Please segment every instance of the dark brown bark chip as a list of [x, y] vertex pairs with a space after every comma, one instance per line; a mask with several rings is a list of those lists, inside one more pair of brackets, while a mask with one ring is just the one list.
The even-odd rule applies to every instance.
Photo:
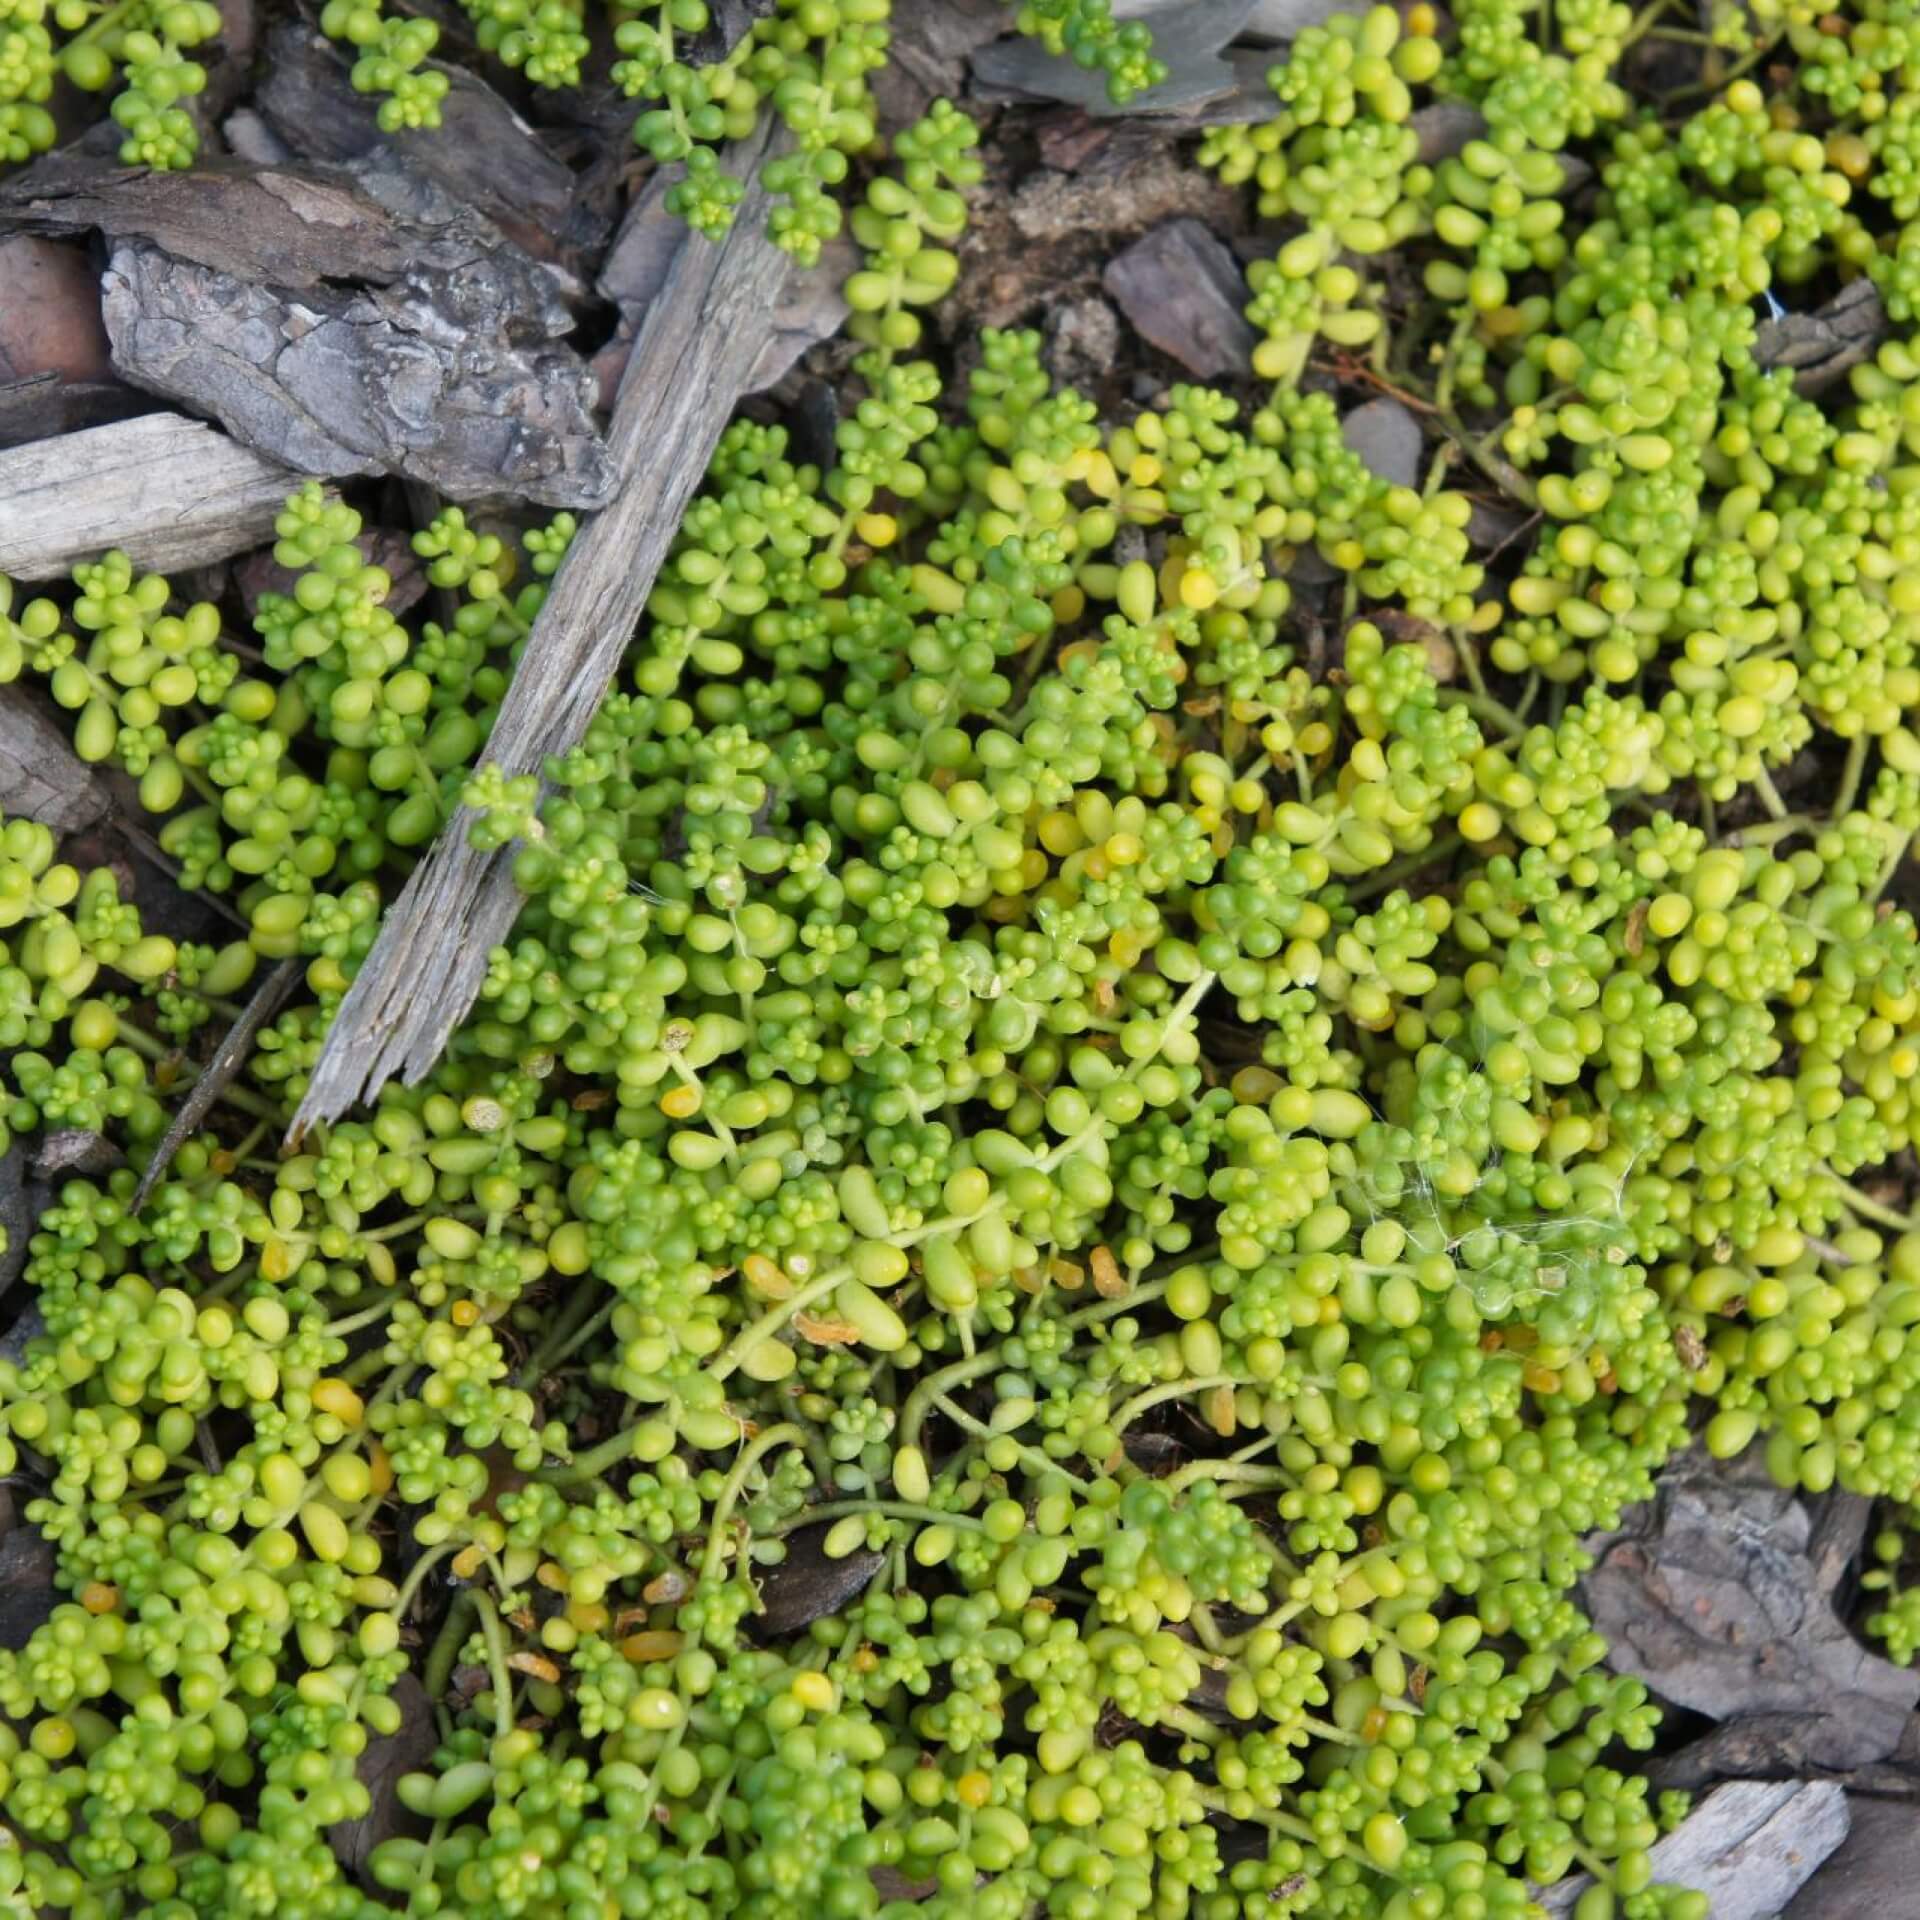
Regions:
[[408, 1772], [427, 1770], [439, 1739], [432, 1704], [419, 1680], [409, 1672], [396, 1683], [392, 1697], [401, 1710], [401, 1723], [393, 1734], [372, 1736], [358, 1759], [356, 1773], [372, 1799], [369, 1811], [357, 1820], [339, 1822], [326, 1835], [336, 1857], [349, 1874], [363, 1878], [373, 1851], [385, 1840], [413, 1830], [420, 1824], [402, 1807], [397, 1794], [398, 1779]]
[[98, 275], [83, 246], [27, 234], [15, 234], [0, 240], [0, 380], [15, 381], [50, 373], [78, 383], [100, 383], [112, 379], [109, 342], [101, 320]]
[[0, 384], [0, 451], [131, 418], [158, 409], [161, 402], [113, 379], [77, 382], [50, 372]]
[[56, 1557], [55, 1548], [24, 1518], [23, 1509], [36, 1492], [29, 1475], [19, 1471], [0, 1486], [0, 1648], [17, 1652], [64, 1598], [54, 1584]]
[[266, 128], [293, 154], [310, 161], [345, 163], [378, 154], [415, 170], [488, 218], [528, 251], [574, 264], [603, 245], [611, 224], [611, 208], [477, 72], [454, 64], [441, 68], [450, 82], [435, 135], [389, 137], [378, 126], [376, 101], [352, 89], [349, 62], [335, 45], [297, 20], [275, 27], [255, 104]]

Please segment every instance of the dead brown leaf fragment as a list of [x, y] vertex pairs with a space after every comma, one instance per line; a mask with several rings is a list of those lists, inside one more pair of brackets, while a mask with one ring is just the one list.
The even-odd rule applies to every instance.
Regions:
[[847, 1322], [838, 1319], [818, 1317], [803, 1311], [794, 1315], [792, 1324], [803, 1337], [815, 1345], [851, 1345], [859, 1343], [859, 1330]]

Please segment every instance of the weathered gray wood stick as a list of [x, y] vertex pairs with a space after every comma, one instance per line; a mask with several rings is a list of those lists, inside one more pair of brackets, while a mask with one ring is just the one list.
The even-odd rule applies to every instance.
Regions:
[[[535, 624], [483, 758], [513, 774], [532, 771], [580, 740], [623, 656], [681, 519], [773, 329], [778, 298], [790, 263], [764, 236], [767, 201], [757, 185], [748, 192], [722, 245], [690, 235], [643, 325], [616, 402], [608, 443], [621, 478], [618, 494], [577, 535]], [[429, 1071], [484, 981], [489, 951], [506, 936], [522, 900], [511, 878], [511, 850], [481, 854], [467, 844], [470, 813], [461, 808], [386, 912], [381, 932], [339, 1011], [289, 1134], [296, 1139], [310, 1126], [336, 1117], [397, 1074], [413, 1083]], [[756, 177], [765, 149], [756, 143], [730, 157], [734, 171]]]
[[0, 572], [26, 581], [53, 578], [111, 548], [122, 548], [143, 571], [169, 571], [226, 558], [272, 538], [274, 518], [301, 478], [199, 421], [175, 413], [155, 413], [0, 451]]
[[[1847, 1835], [1850, 1819], [1846, 1793], [1833, 1781], [1737, 1782], [1720, 1786], [1700, 1802], [1680, 1826], [1650, 1849], [1657, 1880], [1707, 1893], [1713, 1920], [1772, 1920]], [[1536, 1893], [1541, 1905], [1556, 1920], [1565, 1920], [1594, 1881], [1583, 1874]]]

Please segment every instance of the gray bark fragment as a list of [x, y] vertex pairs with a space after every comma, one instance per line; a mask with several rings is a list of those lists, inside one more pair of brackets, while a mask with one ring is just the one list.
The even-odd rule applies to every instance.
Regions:
[[1401, 402], [1387, 395], [1357, 407], [1343, 418], [1340, 431], [1348, 446], [1376, 476], [1394, 486], [1413, 487], [1420, 483], [1424, 436], [1416, 419]]
[[1142, 337], [1203, 380], [1245, 372], [1258, 337], [1244, 313], [1249, 297], [1244, 274], [1230, 248], [1199, 220], [1180, 217], [1154, 229], [1109, 264], [1102, 278], [1105, 289]]
[[263, 167], [281, 166], [297, 158], [295, 151], [263, 117], [251, 108], [241, 108], [229, 115], [221, 129], [229, 148], [236, 157], [252, 165]]
[[1320, 24], [1337, 11], [1354, 10], [1340, 4], [1340, 0], [1257, 0], [1244, 30], [1248, 37], [1277, 42], [1290, 42], [1305, 28]]
[[62, 834], [81, 830], [102, 817], [110, 809], [111, 799], [98, 773], [77, 758], [65, 734], [42, 713], [22, 687], [11, 685], [0, 688], [0, 815], [31, 818]]
[[95, 168], [0, 191], [0, 230], [106, 234], [112, 249], [103, 302], [116, 367], [138, 383], [212, 415], [258, 451], [320, 476], [390, 472], [425, 481], [458, 499], [506, 488], [546, 505], [584, 507], [606, 498], [613, 472], [593, 421], [591, 375], [560, 338], [573, 325], [559, 278], [434, 180], [381, 149], [342, 166], [136, 174]]
[[1780, 1920], [1890, 1920], [1911, 1910], [1920, 1880], [1920, 1812], [1913, 1803], [1848, 1795], [1851, 1826], [1844, 1842], [1803, 1886], [1783, 1912]]
[[1610, 1665], [1643, 1680], [1662, 1697], [1718, 1720], [1770, 1719], [1769, 1739], [1776, 1741], [1786, 1717], [1802, 1722], [1791, 1755], [1802, 1769], [1844, 1770], [1882, 1759], [1894, 1750], [1920, 1695], [1920, 1672], [1902, 1670], [1868, 1652], [1834, 1611], [1831, 1594], [1864, 1522], [1864, 1507], [1849, 1506], [1836, 1523], [1819, 1525], [1808, 1505], [1774, 1485], [1754, 1455], [1736, 1464], [1714, 1462], [1695, 1452], [1663, 1474], [1657, 1498], [1616, 1533], [1590, 1542], [1597, 1564], [1581, 1583], [1584, 1605], [1612, 1647]]
[[423, 276], [410, 287], [297, 295], [235, 278], [135, 241], [115, 246], [105, 282], [105, 310], [117, 364], [129, 378], [216, 417], [244, 444], [307, 473], [327, 477], [388, 472], [422, 480], [458, 500], [496, 491], [504, 484], [545, 505], [583, 508], [604, 499], [613, 481], [610, 464], [592, 417], [592, 380], [578, 356], [515, 323], [509, 280], [489, 258], [473, 259], [453, 276]]
[[1418, 161], [1430, 166], [1459, 153], [1469, 141], [1484, 137], [1488, 130], [1486, 120], [1477, 108], [1461, 101], [1438, 101], [1416, 110], [1408, 122], [1418, 137]]
[[897, 0], [893, 12], [888, 63], [870, 78], [882, 111], [883, 124], [906, 124], [919, 117], [934, 100], [959, 97], [964, 90], [969, 56], [1005, 31], [1008, 16], [1000, 0]]
[[758, 21], [773, 12], [774, 0], [710, 0], [708, 27], [690, 42], [684, 58], [691, 64], [704, 65], [722, 58], [733, 50]]
[[1839, 382], [1854, 367], [1869, 359], [1889, 331], [1889, 321], [1876, 286], [1864, 277], [1850, 283], [1817, 309], [1804, 313], [1789, 313], [1762, 323], [1755, 338], [1754, 357], [1760, 365], [1793, 369], [1796, 390], [1806, 396], [1818, 395]]
[[1222, 52], [1241, 33], [1254, 9], [1254, 0], [1165, 0], [1150, 9], [1136, 4], [1130, 11], [1152, 24], [1155, 54], [1169, 69], [1167, 80], [1119, 108], [1109, 98], [1105, 74], [1049, 53], [1039, 42], [1021, 35], [999, 40], [974, 53], [971, 63], [975, 81], [987, 94], [1062, 101], [1096, 116], [1183, 114], [1234, 94], [1241, 87], [1242, 73]]
[[33, 1171], [40, 1179], [52, 1181], [69, 1174], [98, 1179], [124, 1165], [124, 1157], [119, 1147], [95, 1130], [82, 1128], [62, 1128], [37, 1138], [32, 1158]]

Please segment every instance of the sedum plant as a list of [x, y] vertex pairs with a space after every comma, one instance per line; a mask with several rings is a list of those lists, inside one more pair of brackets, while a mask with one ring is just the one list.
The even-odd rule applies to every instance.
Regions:
[[[4, 1452], [57, 1556], [61, 1606], [0, 1668], [0, 1912], [162, 1920], [458, 1915], [474, 1920], [961, 1920], [1539, 1920], [1538, 1890], [1578, 1876], [1577, 1920], [1704, 1920], [1700, 1896], [1656, 1883], [1650, 1848], [1685, 1809], [1634, 1774], [1657, 1720], [1575, 1603], [1586, 1549], [1693, 1436], [1719, 1458], [1759, 1448], [1781, 1484], [1880, 1502], [1868, 1626], [1903, 1660], [1920, 1644], [1911, 1543], [1920, 1473], [1920, 1228], [1895, 1176], [1920, 1137], [1917, 929], [1891, 898], [1920, 820], [1917, 347], [1897, 333], [1817, 400], [1756, 361], [1753, 298], [1901, 271], [1898, 163], [1884, 161], [1904, 27], [1873, 9], [1762, 28], [1844, 42], [1765, 93], [1741, 74], [1679, 111], [1636, 102], [1628, 43], [1660, 16], [1465, 2], [1452, 29], [1379, 11], [1304, 34], [1274, 75], [1279, 119], [1206, 137], [1205, 156], [1299, 228], [1254, 275], [1255, 400], [1189, 386], [1118, 420], [1050, 381], [1032, 333], [992, 332], [955, 391], [927, 354], [921, 310], [951, 281], [974, 133], [948, 109], [906, 135], [852, 220], [870, 262], [848, 287], [865, 391], [820, 470], [767, 424], [730, 429], [651, 598], [622, 683], [541, 783], [484, 764], [484, 731], [564, 524], [508, 548], [449, 517], [420, 536], [436, 583], [463, 596], [453, 632], [391, 620], [344, 507], [303, 492], [280, 529], [295, 592], [260, 608], [261, 667], [243, 676], [218, 621], [111, 560], [0, 621], [0, 670], [43, 678], [86, 752], [132, 772], [191, 878], [235, 892], [250, 941], [171, 954], [23, 822], [0, 837], [16, 1130], [87, 1124], [129, 1163], [64, 1185], [25, 1249], [45, 1332], [0, 1368]], [[527, 895], [478, 1004], [428, 1077], [272, 1156], [386, 891], [460, 797]], [[197, 1029], [227, 1012], [256, 955], [304, 957], [308, 987], [140, 1207], [134, 1191]], [[1420, 401], [1446, 449], [1421, 489], [1382, 482], [1346, 447], [1326, 372]], [[1461, 466], [1497, 472], [1538, 517], [1502, 554], [1476, 550]], [[1426, 164], [1406, 122], [1432, 96], [1476, 104], [1487, 135]], [[1319, 653], [1290, 580], [1309, 548], [1337, 572], [1338, 631]], [[379, 1839], [354, 1874], [333, 1840], [380, 1792]], [[1599, 162], [1591, 200], [1565, 208], [1568, 157]], [[1410, 312], [1377, 267], [1390, 253], [1425, 290]], [[432, 1755], [383, 1745], [430, 1714]]]
[[[842, 211], [833, 191], [846, 181], [851, 163], [875, 147], [880, 115], [868, 78], [886, 64], [892, 0], [778, 0], [723, 54], [709, 58], [702, 44], [716, 24], [707, 0], [620, 0], [612, 9], [615, 83], [628, 98], [644, 103], [632, 130], [635, 142], [659, 164], [685, 169], [667, 195], [667, 207], [703, 234], [718, 235], [728, 229], [746, 186], [721, 163], [724, 143], [744, 140], [770, 115], [784, 131], [787, 146], [762, 169], [761, 180], [775, 200], [767, 231], [781, 247], [809, 266], [842, 226]], [[386, 130], [438, 127], [448, 77], [428, 62], [438, 39], [435, 24], [414, 14], [385, 15], [378, 0], [328, 0], [320, 20], [325, 32], [359, 50], [352, 74], [356, 88], [381, 96], [380, 119]], [[1109, 0], [1021, 0], [1013, 24], [1057, 54], [1104, 75], [1113, 101], [1122, 105], [1166, 76], [1144, 23], [1114, 21]], [[463, 0], [480, 47], [543, 88], [577, 87], [592, 46], [590, 17], [581, 0]]]
[[[767, 230], [781, 247], [809, 266], [841, 228], [844, 214], [836, 194], [855, 162], [879, 150], [879, 111], [868, 78], [887, 64], [892, 0], [780, 0], [726, 52], [709, 58], [716, 24], [706, 0], [624, 0], [610, 9], [613, 84], [641, 108], [632, 126], [635, 143], [661, 165], [684, 169], [668, 195], [669, 209], [709, 236], [726, 232], [746, 186], [721, 163], [726, 143], [746, 139], [770, 114], [784, 131], [788, 148], [766, 164], [760, 177], [776, 202]], [[125, 164], [179, 170], [197, 158], [200, 129], [184, 104], [205, 88], [205, 70], [187, 55], [223, 31], [217, 7], [202, 0], [0, 0], [0, 170], [51, 149], [59, 131], [49, 104], [60, 85], [91, 94], [116, 88], [110, 115], [124, 132], [119, 156]], [[378, 98], [380, 126], [387, 132], [439, 128], [450, 76], [434, 59], [440, 27], [417, 12], [386, 13], [380, 0], [326, 0], [318, 20], [326, 34], [354, 52], [354, 88]], [[594, 48], [591, 17], [579, 0], [463, 0], [478, 48], [542, 89], [579, 88]], [[1115, 22], [1109, 0], [1020, 0], [1011, 23], [1061, 57], [1103, 75], [1114, 103], [1123, 105], [1165, 77], [1143, 22]]]
[[124, 164], [167, 169], [189, 165], [198, 149], [198, 130], [182, 102], [198, 95], [205, 87], [206, 71], [188, 55], [223, 31], [218, 9], [207, 0], [27, 0], [8, 0], [0, 9], [0, 171], [52, 148], [59, 130], [48, 106], [60, 84], [91, 95], [115, 90], [109, 112], [123, 134], [119, 157]]

